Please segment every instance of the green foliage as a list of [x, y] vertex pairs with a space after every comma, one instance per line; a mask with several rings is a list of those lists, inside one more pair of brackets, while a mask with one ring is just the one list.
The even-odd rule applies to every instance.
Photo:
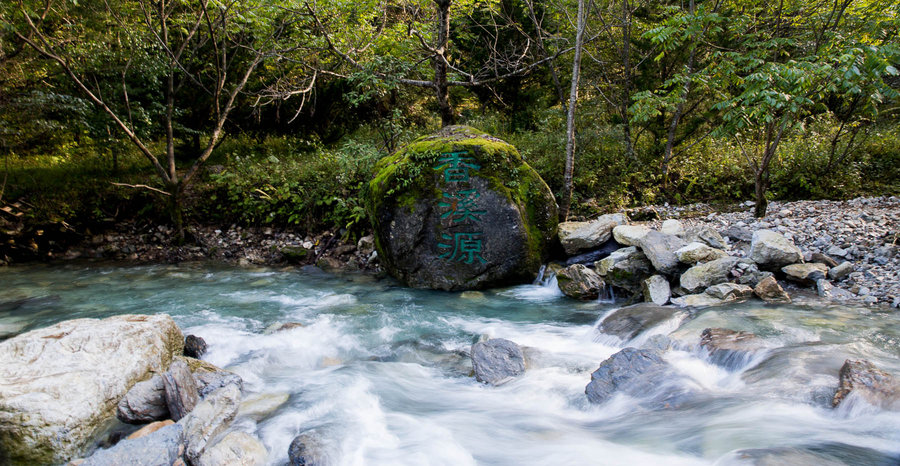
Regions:
[[356, 236], [366, 227], [364, 211], [359, 192], [370, 175], [375, 162], [381, 154], [373, 143], [349, 140], [332, 149], [309, 144], [305, 141], [286, 138], [269, 138], [259, 143], [245, 137], [238, 137], [218, 148], [217, 159], [229, 159], [229, 166], [220, 172], [209, 176], [206, 185], [200, 188], [211, 202], [204, 205], [199, 215], [221, 222], [235, 222], [252, 225], [267, 224], [282, 227], [296, 227], [311, 231], [334, 229], [342, 230], [349, 236]]

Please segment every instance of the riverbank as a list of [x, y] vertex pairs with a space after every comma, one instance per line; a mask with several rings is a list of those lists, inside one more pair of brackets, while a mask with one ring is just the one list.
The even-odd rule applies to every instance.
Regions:
[[[838, 263], [849, 261], [854, 271], [834, 285], [853, 294], [860, 301], [868, 304], [900, 307], [900, 255], [897, 250], [900, 239], [900, 198], [893, 196], [834, 201], [771, 202], [766, 218], [757, 219], [752, 216], [752, 203], [715, 208], [706, 204], [683, 206], [648, 206], [627, 211], [633, 222], [658, 228], [665, 219], [679, 219], [685, 226], [706, 225], [714, 228], [733, 240], [733, 255], [746, 256], [751, 234], [758, 229], [771, 229], [793, 240], [809, 262], [814, 254], [824, 254]], [[193, 240], [183, 245], [174, 244], [169, 226], [130, 222], [119, 224], [103, 233], [92, 235], [65, 250], [45, 257], [50, 260], [99, 259], [144, 263], [170, 263], [201, 260], [212, 260], [238, 265], [316, 265], [328, 271], [380, 271], [372, 237], [354, 238], [331, 234], [305, 235], [269, 227], [215, 226], [193, 226]]]

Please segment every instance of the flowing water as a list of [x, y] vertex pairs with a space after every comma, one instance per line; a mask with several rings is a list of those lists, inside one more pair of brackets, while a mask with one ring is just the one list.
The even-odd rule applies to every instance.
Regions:
[[[202, 336], [210, 346], [205, 359], [244, 377], [246, 398], [262, 394], [289, 394], [288, 403], [261, 420], [239, 417], [233, 428], [256, 434], [269, 450], [269, 464], [285, 465], [290, 441], [299, 433], [313, 428], [333, 465], [597, 464], [602, 465], [789, 464], [900, 464], [900, 413], [883, 411], [854, 396], [835, 410], [829, 406], [845, 358], [867, 358], [889, 373], [900, 374], [900, 314], [812, 302], [777, 307], [756, 302], [697, 311], [689, 319], [666, 322], [626, 343], [597, 333], [595, 324], [617, 306], [612, 302], [576, 302], [562, 297], [553, 282], [480, 292], [449, 293], [413, 290], [367, 276], [334, 277], [312, 270], [243, 269], [205, 265], [114, 266], [110, 265], [21, 266], [0, 268], [0, 334], [28, 330], [71, 318], [107, 316], [124, 313], [168, 313], [186, 333]], [[602, 405], [591, 405], [583, 392], [593, 369], [622, 347], [658, 344], [653, 334], [669, 335], [676, 347], [664, 356], [680, 373], [679, 383], [698, 395], [678, 408], [651, 408], [639, 398], [619, 396]], [[524, 375], [496, 388], [475, 382], [468, 353], [472, 343], [485, 336], [507, 338], [523, 346], [530, 366]], [[769, 349], [719, 366], [698, 347], [700, 332], [710, 326], [755, 332], [763, 338]], [[304, 326], [265, 335], [266, 327], [277, 322], [300, 322]]]

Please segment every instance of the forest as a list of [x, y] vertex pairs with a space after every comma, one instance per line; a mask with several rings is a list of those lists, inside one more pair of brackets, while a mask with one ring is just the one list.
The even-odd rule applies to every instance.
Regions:
[[833, 199], [900, 193], [900, 75], [900, 4], [892, 0], [685, 0], [681, 1], [601, 0], [286, 0], [9, 0], [0, 6], [0, 212], [5, 230], [97, 230], [115, 223], [139, 219], [170, 224], [180, 239], [191, 224], [267, 225], [307, 232], [334, 231], [353, 238], [370, 229], [361, 200], [375, 162], [415, 138], [450, 124], [469, 125], [511, 142], [546, 181], [558, 200], [562, 219], [588, 216], [640, 205], [755, 202], [755, 215], [765, 216], [767, 199]]

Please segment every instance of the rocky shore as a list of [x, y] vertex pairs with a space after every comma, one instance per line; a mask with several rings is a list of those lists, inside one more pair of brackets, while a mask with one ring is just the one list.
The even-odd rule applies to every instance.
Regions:
[[645, 215], [651, 211], [656, 218], [648, 223], [649, 227], [660, 228], [665, 219], [679, 219], [685, 227], [708, 226], [735, 240], [740, 245], [732, 253], [739, 257], [746, 257], [749, 252], [749, 242], [754, 231], [767, 229], [777, 232], [794, 242], [801, 249], [805, 262], [818, 262], [826, 256], [836, 263], [850, 262], [853, 270], [840, 280], [832, 280], [834, 286], [850, 293], [860, 302], [900, 307], [900, 210], [900, 198], [894, 197], [860, 198], [847, 201], [806, 201], [770, 203], [767, 217], [760, 219], [753, 218], [751, 202], [733, 207], [732, 211], [714, 212], [710, 206], [701, 204], [682, 207], [659, 206], [639, 210]]

